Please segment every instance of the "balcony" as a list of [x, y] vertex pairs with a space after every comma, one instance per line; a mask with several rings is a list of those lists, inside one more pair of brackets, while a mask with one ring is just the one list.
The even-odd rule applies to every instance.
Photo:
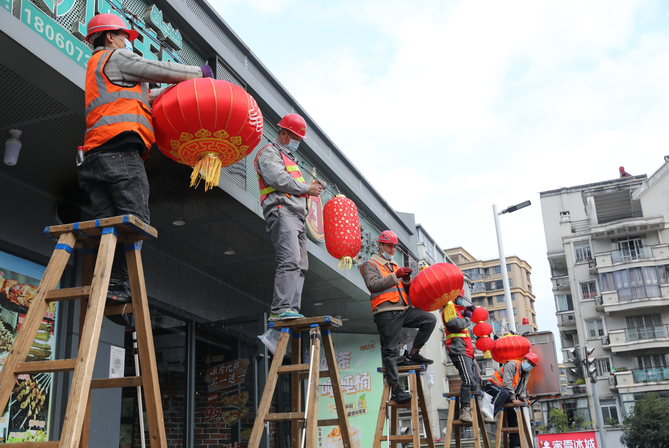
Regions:
[[661, 312], [669, 306], [669, 285], [656, 286], [634, 287], [617, 291], [603, 291], [601, 294], [601, 303], [596, 300], [597, 311], [603, 311], [608, 315], [619, 313], [627, 313], [632, 310], [642, 310], [649, 313], [654, 312]]
[[669, 352], [669, 333], [667, 325], [655, 325], [651, 326], [630, 327], [623, 329], [609, 331], [608, 341], [602, 338], [603, 348], [609, 350], [614, 354], [638, 351], [645, 351], [645, 354], [663, 354]]
[[569, 291], [570, 289], [570, 283], [569, 276], [565, 275], [564, 276], [560, 276], [552, 277], [551, 279], [553, 287], [553, 291]]
[[566, 334], [577, 333], [575, 314], [573, 310], [569, 310], [567, 311], [561, 311], [556, 314], [558, 321], [558, 327], [560, 331]]
[[614, 373], [615, 381], [615, 388], [620, 392], [633, 393], [637, 393], [666, 390], [669, 386], [669, 367], [657, 367], [646, 369], [637, 369]]
[[640, 216], [640, 212], [633, 212], [607, 216], [604, 223], [600, 218], [599, 225], [590, 226], [590, 233], [593, 238], [614, 238], [618, 236], [626, 236], [648, 232], [664, 228], [664, 216], [650, 216], [646, 217]]
[[658, 260], [669, 259], [669, 245], [665, 244], [660, 244], [656, 245], [634, 248], [621, 249], [605, 252], [596, 253], [595, 257], [596, 266], [599, 270], [610, 271], [603, 268], [620, 266], [622, 264], [633, 263], [640, 260]]

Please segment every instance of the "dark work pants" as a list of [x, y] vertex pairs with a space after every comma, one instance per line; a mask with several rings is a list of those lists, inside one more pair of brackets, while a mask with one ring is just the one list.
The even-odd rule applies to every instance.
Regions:
[[418, 328], [418, 332], [413, 343], [413, 347], [419, 349], [423, 347], [429, 338], [436, 324], [436, 316], [420, 309], [410, 307], [403, 311], [388, 311], [375, 314], [374, 318], [380, 337], [382, 361], [386, 371], [388, 383], [391, 387], [400, 383], [396, 362], [399, 355], [399, 343], [400, 331], [402, 327], [413, 328]]
[[470, 401], [472, 392], [480, 385], [480, 379], [478, 373], [477, 367], [473, 359], [466, 355], [453, 355], [449, 354], [449, 356], [454, 365], [457, 369], [462, 383], [460, 389], [460, 408], [470, 407]]
[[289, 310], [299, 312], [301, 308], [301, 297], [306, 273], [308, 269], [308, 256], [305, 224], [304, 220], [294, 213], [279, 208], [268, 215], [266, 221], [266, 227], [276, 252], [276, 259], [277, 265], [275, 277], [273, 298], [270, 312], [276, 314]]
[[[95, 219], [101, 219], [121, 215], [132, 214], [146, 223], [150, 223], [150, 218], [148, 201], [149, 195], [149, 184], [145, 168], [139, 152], [134, 149], [119, 151], [104, 151], [90, 153], [84, 157], [84, 161], [78, 168], [79, 185], [90, 194]], [[111, 278], [118, 280], [128, 280], [126, 257], [122, 245], [118, 245], [116, 251], [112, 267]]]
[[[487, 381], [484, 391], [493, 397], [494, 415], [497, 416], [502, 407], [508, 400], [509, 396], [509, 392], [505, 389]], [[516, 414], [514, 409], [510, 409], [507, 413], [507, 419], [508, 427], [517, 427], [518, 425]], [[509, 434], [510, 447], [520, 446], [520, 436], [516, 433]]]

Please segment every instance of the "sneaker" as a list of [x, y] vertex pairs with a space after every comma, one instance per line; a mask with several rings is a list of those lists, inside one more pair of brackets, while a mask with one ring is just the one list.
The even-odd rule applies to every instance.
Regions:
[[424, 357], [420, 354], [420, 350], [413, 355], [407, 354], [405, 358], [407, 359], [405, 360], [411, 364], [406, 364], [409, 365], [429, 365], [433, 364], [433, 360], [428, 359]]
[[412, 397], [411, 394], [406, 391], [402, 389], [398, 385], [393, 391], [391, 395], [391, 399], [397, 403], [404, 403], [410, 401]]
[[496, 423], [497, 421], [493, 418], [488, 417], [487, 415], [482, 413], [484, 422], [487, 423]]
[[270, 313], [269, 321], [278, 321], [283, 320], [300, 319], [305, 318], [305, 316], [291, 310], [288, 310], [278, 314], [272, 313]]
[[400, 367], [401, 366], [410, 366], [415, 364], [411, 362], [410, 362], [406, 359], [407, 358], [403, 356], [397, 358], [396, 366]]
[[108, 290], [106, 299], [122, 303], [127, 303], [131, 302], [131, 293], [129, 284], [128, 280], [122, 280], [111, 278], [109, 282]]
[[464, 422], [472, 423], [473, 421], [470, 407], [462, 407], [460, 411], [460, 420]]

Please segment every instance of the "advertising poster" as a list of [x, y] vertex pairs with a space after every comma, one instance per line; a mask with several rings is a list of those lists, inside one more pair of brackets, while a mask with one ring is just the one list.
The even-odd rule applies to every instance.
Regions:
[[576, 432], [552, 434], [538, 434], [539, 448], [597, 448], [597, 445], [595, 432], [591, 431], [584, 432]]
[[[381, 366], [381, 350], [378, 336], [368, 335], [339, 334], [333, 333], [333, 339], [338, 369], [351, 431], [352, 448], [372, 447], [383, 386], [383, 375], [377, 372], [377, 368]], [[333, 397], [330, 378], [321, 378], [319, 384], [319, 419], [336, 418], [338, 414]], [[318, 427], [319, 447], [326, 448], [343, 448], [343, 444], [338, 426]], [[328, 369], [324, 355], [321, 358], [321, 370]]]
[[[249, 374], [248, 370], [250, 363], [250, 359], [239, 359], [223, 363], [216, 363], [216, 359], [211, 359], [213, 366], [205, 370], [205, 381], [207, 385], [207, 405], [204, 414], [204, 423], [212, 428], [230, 428], [239, 422], [248, 414], [253, 411], [251, 407], [247, 405], [249, 398], [249, 381], [253, 381], [253, 373]], [[250, 429], [242, 431], [242, 438], [248, 439], [250, 435]], [[242, 444], [236, 443], [228, 445], [242, 448]], [[224, 444], [223, 448], [229, 446]]]
[[[32, 375], [20, 375], [10, 397], [8, 406], [0, 417], [0, 443], [48, 441], [48, 433], [53, 377], [52, 373]], [[0, 369], [4, 363], [27, 313], [44, 271], [46, 267], [0, 252]], [[49, 306], [30, 350], [27, 361], [54, 360], [55, 339], [56, 301]]]

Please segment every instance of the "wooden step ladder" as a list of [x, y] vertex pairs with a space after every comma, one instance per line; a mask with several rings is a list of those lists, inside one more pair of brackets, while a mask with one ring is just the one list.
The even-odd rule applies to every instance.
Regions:
[[[318, 426], [326, 426], [339, 425], [344, 448], [351, 448], [350, 429], [344, 401], [330, 329], [343, 326], [341, 320], [328, 316], [270, 322], [270, 327], [281, 331], [261, 400], [259, 406], [249, 442], [248, 448], [259, 448], [266, 421], [291, 421], [291, 448], [299, 448], [301, 441], [301, 429], [306, 418], [306, 448], [318, 448]], [[279, 374], [291, 374], [291, 412], [277, 413], [269, 413], [272, 397], [274, 393]], [[318, 420], [319, 378], [330, 377], [338, 417], [334, 419]], [[313, 353], [310, 360], [310, 364], [302, 363], [301, 356], [301, 332], [307, 330], [316, 333], [316, 339]], [[308, 416], [302, 409], [302, 398], [301, 381], [307, 378], [311, 363], [313, 372], [317, 372], [307, 392]], [[284, 366], [283, 362], [289, 341], [291, 339], [292, 363]], [[320, 357], [321, 341], [327, 363], [327, 370], [320, 371]]]
[[[390, 441], [388, 448], [396, 448], [398, 442], [407, 443], [413, 443], [414, 448], [420, 447], [422, 443], [427, 443], [428, 447], [435, 448], [435, 444], [427, 410], [420, 374], [426, 370], [426, 365], [417, 365], [413, 366], [398, 366], [399, 375], [408, 374], [409, 390], [411, 401], [404, 403], [398, 403], [390, 399], [391, 389], [388, 383], [384, 378], [384, 384], [373, 446], [380, 447], [382, 442]], [[397, 435], [399, 425], [398, 410], [402, 408], [410, 408], [413, 434], [403, 435]], [[419, 409], [421, 414], [426, 434], [425, 438], [420, 438], [420, 429], [418, 413]], [[386, 428], [387, 433], [383, 435], [383, 429], [387, 419], [388, 411], [390, 415], [390, 428]], [[378, 372], [385, 373], [385, 368], [377, 368]]]
[[[76, 448], [88, 446], [88, 433], [91, 401], [90, 389], [143, 386], [150, 437], [150, 447], [155, 448], [167, 448], [151, 324], [140, 252], [141, 240], [157, 238], [157, 231], [131, 214], [110, 218], [46, 227], [44, 233], [57, 240], [55, 249], [0, 374], [0, 408], [5, 409], [19, 374], [74, 371], [60, 441], [21, 443], [16, 447], [38, 446], [42, 448]], [[92, 379], [103, 316], [134, 312], [139, 356], [143, 372], [141, 376], [109, 379]], [[26, 362], [29, 351], [50, 302], [81, 299], [80, 337], [77, 357], [72, 359]], [[132, 304], [105, 306], [112, 264], [117, 243], [125, 245], [132, 299]], [[56, 290], [74, 248], [83, 248], [83, 286]]]
[[480, 391], [475, 395], [471, 395], [470, 405], [472, 413], [473, 422], [465, 422], [459, 419], [460, 409], [460, 393], [446, 393], [443, 395], [449, 399], [449, 410], [447, 423], [446, 427], [447, 431], [444, 439], [445, 447], [450, 446], [453, 433], [455, 433], [456, 448], [460, 448], [461, 444], [461, 433], [460, 428], [470, 426], [473, 428], [474, 448], [481, 448], [481, 441], [482, 439], [484, 448], [490, 448], [490, 442], [481, 410], [479, 401]]
[[[527, 424], [524, 418], [522, 407], [516, 407], [511, 403], [503, 404], [502, 411], [498, 413], [497, 420], [496, 441], [495, 448], [501, 448], [503, 440], [505, 448], [509, 446], [509, 435], [513, 433], [518, 433], [520, 438], [521, 448], [534, 448], [533, 437]], [[517, 427], [508, 427], [508, 412], [515, 412], [518, 425]]]

